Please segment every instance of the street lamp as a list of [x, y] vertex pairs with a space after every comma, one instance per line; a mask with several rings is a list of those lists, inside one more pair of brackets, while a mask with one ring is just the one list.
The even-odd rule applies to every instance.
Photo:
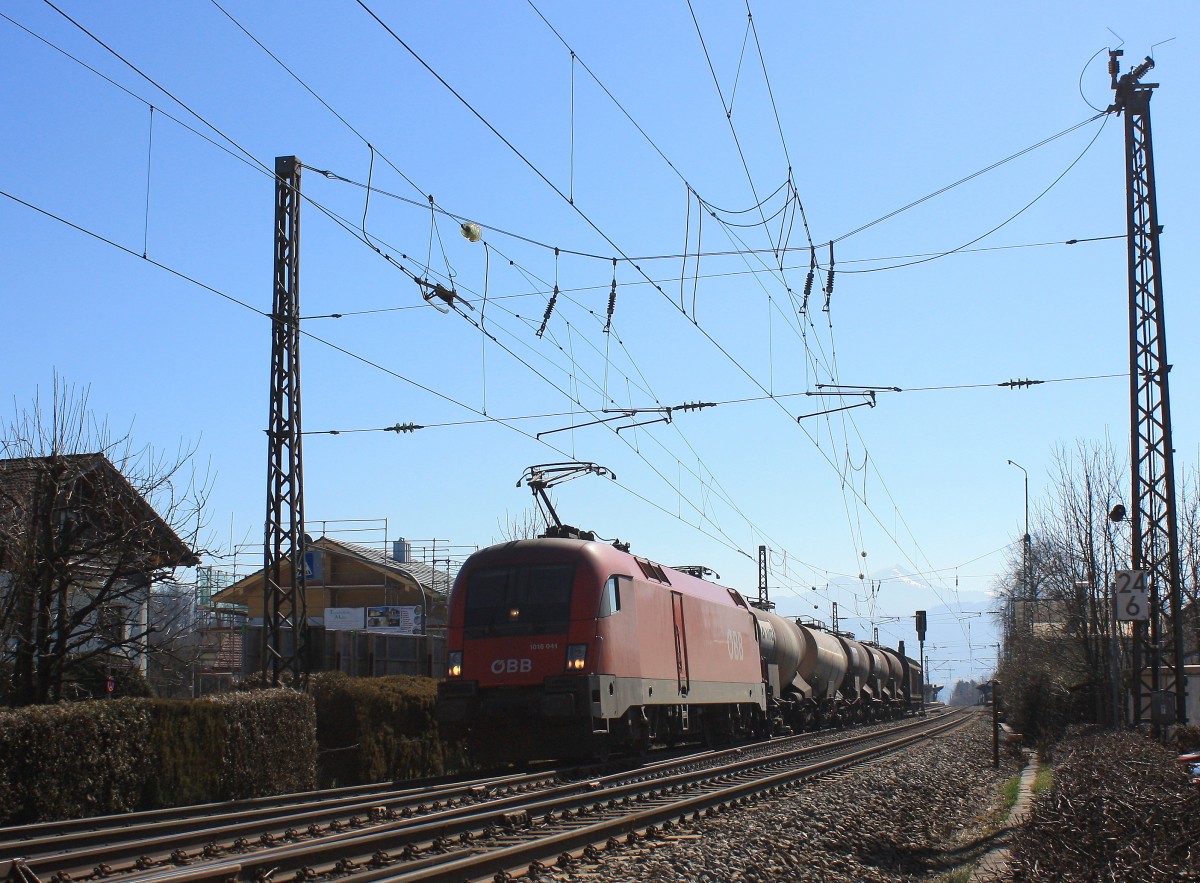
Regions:
[[1025, 600], [1031, 597], [1032, 588], [1030, 584], [1029, 562], [1030, 554], [1029, 513], [1028, 490], [1028, 473], [1021, 465], [1009, 459], [1007, 463], [1021, 470], [1024, 476], [1025, 518], [1025, 529], [1023, 545], [1023, 565], [1022, 576]]

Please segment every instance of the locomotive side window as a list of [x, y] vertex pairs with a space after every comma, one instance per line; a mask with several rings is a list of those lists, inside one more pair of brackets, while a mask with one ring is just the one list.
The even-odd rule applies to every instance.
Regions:
[[609, 616], [620, 610], [621, 605], [620, 580], [629, 581], [629, 577], [612, 576], [606, 582], [602, 590], [598, 615], [601, 618]]
[[465, 609], [465, 636], [470, 638], [540, 634], [565, 631], [569, 618], [574, 566], [570, 564], [529, 564], [475, 569], [469, 577]]

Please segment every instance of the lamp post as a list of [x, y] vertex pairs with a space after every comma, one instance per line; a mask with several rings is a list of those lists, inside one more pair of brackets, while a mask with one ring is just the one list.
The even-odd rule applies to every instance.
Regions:
[[1028, 473], [1021, 465], [1009, 459], [1007, 463], [1021, 470], [1024, 476], [1025, 524], [1023, 547], [1023, 558], [1022, 577], [1025, 601], [1030, 598], [1032, 590], [1029, 570], [1030, 548], [1028, 486]]

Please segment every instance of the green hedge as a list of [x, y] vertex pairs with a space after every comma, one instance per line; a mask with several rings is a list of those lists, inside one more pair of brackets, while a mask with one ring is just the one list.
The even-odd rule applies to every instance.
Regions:
[[311, 697], [286, 690], [265, 690], [193, 702], [164, 700], [124, 699], [71, 703], [0, 711], [0, 824], [22, 824], [53, 819], [91, 816], [188, 803], [211, 802], [303, 790], [313, 787], [316, 752], [314, 708]]
[[443, 775], [460, 771], [469, 766], [460, 747], [443, 743], [433, 716], [437, 681], [431, 678], [408, 676], [354, 678], [339, 672], [317, 674], [311, 680], [310, 691], [316, 704], [317, 738], [320, 749], [318, 776], [321, 787], [364, 784], [382, 781]]
[[153, 766], [145, 752], [151, 731], [150, 704], [143, 700], [123, 699], [32, 707], [0, 713], [0, 768], [5, 772], [5, 798], [0, 804], [0, 820], [9, 824], [137, 810]]
[[148, 780], [143, 803], [144, 807], [164, 807], [210, 802], [227, 798], [222, 790], [222, 769], [225, 752], [216, 748], [225, 744], [225, 723], [222, 707], [210, 701], [155, 700], [151, 705], [154, 721], [149, 754], [155, 759], [157, 775]]
[[351, 678], [338, 672], [313, 676], [309, 695], [285, 689], [230, 693], [196, 701], [125, 698], [0, 711], [0, 826], [301, 791], [320, 785], [348, 785], [450, 774], [471, 768], [462, 746], [444, 744], [433, 716], [437, 680], [417, 677]]
[[225, 751], [222, 770], [222, 799], [259, 796], [308, 790], [314, 787], [317, 750], [314, 704], [310, 696], [286, 688], [245, 693], [217, 694], [209, 701], [223, 709], [225, 726]]

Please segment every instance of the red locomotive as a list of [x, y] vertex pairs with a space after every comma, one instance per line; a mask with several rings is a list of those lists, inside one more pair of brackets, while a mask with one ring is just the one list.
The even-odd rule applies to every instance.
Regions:
[[451, 730], [465, 730], [475, 746], [497, 757], [591, 757], [613, 750], [640, 751], [652, 744], [702, 738], [711, 744], [793, 730], [883, 718], [919, 709], [922, 686], [921, 666], [899, 652], [876, 647], [750, 606], [739, 592], [637, 556], [618, 546], [592, 540], [551, 537], [499, 544], [472, 554], [459, 573], [449, 600], [448, 678], [439, 684], [437, 716]]

